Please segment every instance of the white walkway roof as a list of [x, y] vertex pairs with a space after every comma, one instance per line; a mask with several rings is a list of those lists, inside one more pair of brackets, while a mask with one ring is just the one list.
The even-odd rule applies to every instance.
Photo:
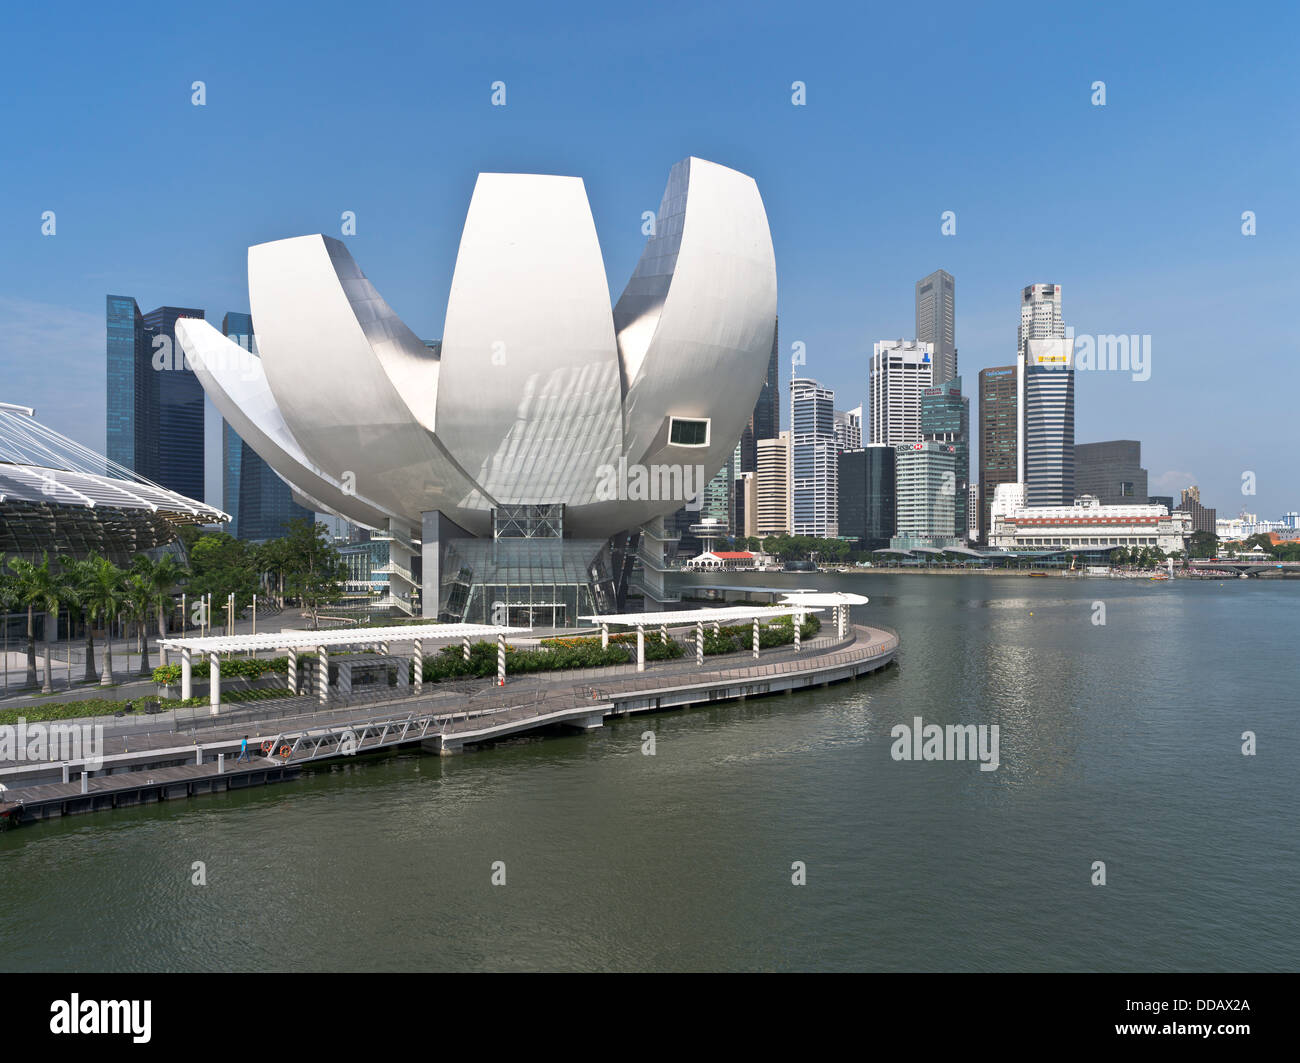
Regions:
[[863, 605], [868, 603], [868, 597], [850, 592], [797, 592], [789, 592], [783, 597], [782, 605], [793, 604], [802, 604], [826, 607], [833, 607], [845, 605]]
[[599, 624], [658, 627], [700, 622], [707, 623], [780, 617], [820, 611], [803, 605], [787, 605], [779, 604], [775, 606], [759, 605], [742, 605], [714, 608], [584, 616], [579, 619]]
[[189, 650], [201, 653], [293, 649], [308, 649], [376, 643], [387, 643], [494, 637], [500, 634], [528, 633], [529, 628], [468, 624], [422, 624], [387, 627], [339, 629], [324, 631], [291, 630], [232, 636], [225, 635], [190, 638], [172, 638], [161, 640], [161, 645], [169, 651]]

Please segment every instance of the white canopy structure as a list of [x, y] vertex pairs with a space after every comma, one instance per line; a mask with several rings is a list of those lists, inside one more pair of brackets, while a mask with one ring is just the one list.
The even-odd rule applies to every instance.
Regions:
[[841, 637], [847, 634], [849, 607], [853, 605], [866, 605], [869, 601], [868, 597], [850, 592], [811, 592], [797, 591], [783, 596], [782, 604], [812, 606], [835, 609], [837, 634]]
[[579, 618], [601, 624], [602, 647], [608, 647], [610, 625], [636, 627], [637, 639], [637, 671], [645, 671], [644, 632], [646, 627], [658, 627], [664, 636], [668, 627], [694, 623], [696, 628], [696, 665], [703, 665], [704, 624], [712, 624], [715, 635], [723, 622], [751, 622], [753, 631], [752, 654], [755, 659], [760, 656], [759, 627], [761, 619], [775, 619], [788, 616], [794, 617], [794, 645], [797, 653], [801, 647], [801, 623], [806, 613], [822, 611], [816, 606], [797, 604], [788, 606], [738, 605], [719, 608], [704, 608], [691, 610], [592, 615]]
[[[318, 660], [318, 694], [321, 704], [328, 703], [328, 652], [331, 647], [374, 645], [385, 655], [391, 643], [413, 643], [414, 663], [413, 680], [416, 694], [422, 689], [423, 647], [425, 643], [460, 641], [465, 659], [470, 658], [470, 640], [496, 637], [498, 653], [498, 682], [505, 683], [505, 635], [529, 632], [527, 628], [469, 624], [415, 624], [377, 628], [355, 628], [326, 631], [286, 630], [268, 633], [163, 639], [159, 640], [162, 648], [181, 653], [181, 698], [192, 697], [192, 660], [195, 653], [209, 655], [211, 713], [216, 714], [220, 708], [220, 655], [224, 653], [255, 652], [283, 649], [289, 652], [289, 692], [297, 694], [297, 657], [299, 649], [314, 650]], [[398, 671], [398, 685], [404, 685], [406, 674], [402, 666]]]

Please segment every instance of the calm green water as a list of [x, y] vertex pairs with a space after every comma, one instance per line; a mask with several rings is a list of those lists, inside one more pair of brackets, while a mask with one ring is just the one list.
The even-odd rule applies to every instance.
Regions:
[[[903, 637], [901, 667], [852, 685], [615, 723], [592, 735], [528, 739], [451, 759], [414, 756], [357, 762], [298, 783], [108, 815], [75, 817], [0, 835], [0, 968], [7, 970], [609, 969], [1271, 970], [1300, 968], [1295, 892], [1300, 870], [1296, 823], [1297, 710], [1295, 636], [1300, 584], [1253, 581], [1153, 584], [1098, 580], [872, 575], [813, 579], [872, 596], [857, 617], [893, 626]], [[893, 762], [889, 729], [918, 715], [933, 723], [999, 723], [1002, 767], [986, 774], [973, 763]], [[807, 575], [762, 577], [764, 584], [812, 585]], [[1108, 885], [1090, 886], [1092, 861], [1106, 861]], [[1240, 754], [1243, 730], [1258, 734], [1258, 756]], [[807, 863], [807, 886], [790, 884], [794, 860]], [[641, 755], [642, 731], [655, 731], [657, 755]], [[193, 861], [206, 863], [207, 886], [191, 885]], [[506, 886], [491, 885], [492, 862], [505, 861]], [[1092, 624], [1094, 600], [1106, 603], [1106, 626]]]

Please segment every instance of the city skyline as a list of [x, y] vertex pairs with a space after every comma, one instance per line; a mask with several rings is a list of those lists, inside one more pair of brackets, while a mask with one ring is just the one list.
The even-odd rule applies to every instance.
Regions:
[[[245, 31], [276, 37], [291, 20], [302, 35], [269, 66], [225, 43], [228, 14], [196, 12], [185, 50], [169, 48], [166, 26], [121, 24], [118, 13], [91, 11], [61, 30], [59, 50], [19, 50], [0, 78], [12, 95], [43, 101], [15, 116], [9, 142], [23, 145], [27, 164], [13, 168], [0, 222], [10, 253], [0, 265], [0, 328], [5, 336], [6, 400], [31, 403], [52, 425], [93, 446], [104, 440], [102, 385], [66, 390], [48, 370], [51, 360], [89, 382], [101, 376], [104, 294], [128, 290], [145, 304], [244, 309], [245, 246], [306, 231], [338, 236], [344, 211], [355, 213], [356, 235], [344, 238], [398, 311], [422, 337], [440, 336], [451, 267], [469, 190], [478, 171], [580, 173], [588, 185], [612, 292], [640, 254], [642, 215], [659, 201], [652, 174], [662, 158], [698, 154], [755, 175], [771, 215], [781, 288], [781, 356], [788, 379], [793, 343], [803, 344], [806, 373], [835, 391], [848, 408], [865, 398], [866, 363], [875, 340], [914, 332], [914, 282], [941, 268], [962, 286], [956, 326], [964, 378], [1015, 359], [1015, 293], [1047, 277], [1069, 292], [1069, 320], [1080, 333], [1151, 335], [1154, 366], [1149, 381], [1110, 371], [1077, 374], [1078, 442], [1142, 435], [1154, 493], [1173, 494], [1194, 481], [1221, 511], [1294, 509], [1294, 480], [1284, 459], [1285, 386], [1261, 392], [1243, 375], [1206, 390], [1227, 337], [1256, 335], [1254, 308], [1289, 297], [1287, 249], [1297, 230], [1287, 178], [1298, 159], [1295, 138], [1283, 136], [1287, 56], [1248, 27], [1218, 26], [1208, 35], [1194, 14], [1174, 31], [1154, 13], [1132, 12], [1120, 37], [1102, 14], [1044, 15], [1029, 25], [1010, 12], [972, 12], [941, 4], [927, 11], [936, 80], [932, 94], [879, 93], [847, 60], [868, 24], [874, 38], [910, 39], [915, 15], [842, 13], [847, 32], [827, 37], [811, 20], [758, 12], [738, 26], [723, 12], [695, 13], [691, 38], [710, 61], [666, 57], [635, 71], [614, 59], [641, 38], [635, 19], [601, 14], [544, 56], [527, 47], [544, 16], [507, 3], [502, 42], [487, 56], [454, 44], [477, 39], [469, 15], [414, 13], [410, 35], [381, 47], [371, 23], [341, 36], [250, 6]], [[956, 167], [863, 173], [879, 151], [933, 150], [928, 130], [941, 114]], [[1300, 341], [1290, 321], [1260, 343], [1266, 376], [1291, 381]], [[114, 116], [128, 111], [164, 133], [163, 164], [141, 165], [139, 138], [117, 136]], [[358, 130], [406, 144], [402, 167], [382, 165], [350, 147]], [[128, 40], [157, 58], [130, 80], [111, 77], [113, 55]], [[436, 40], [440, 58], [437, 90], [401, 62]], [[1058, 55], [1047, 73], [1018, 59], [1046, 31]], [[1029, 97], [1054, 116], [1030, 144], [1019, 133]], [[258, 163], [228, 181], [231, 144], [247, 144]], [[358, 75], [346, 92], [317, 77], [333, 61]], [[1223, 70], [1216, 57], [1230, 49], [1249, 49], [1253, 62]], [[14, 39], [37, 26], [37, 12], [14, 12]], [[1277, 10], [1279, 43], [1298, 16]], [[506, 83], [506, 107], [492, 107], [492, 83]], [[1242, 212], [1255, 212], [1258, 236], [1243, 236]], [[56, 235], [40, 234], [45, 210], [57, 214]], [[1255, 472], [1257, 495], [1240, 494], [1244, 472]], [[955, 212], [955, 236], [941, 234], [944, 211]], [[791, 103], [794, 82], [806, 84], [806, 106]], [[1106, 82], [1105, 106], [1093, 105], [1093, 82]], [[194, 107], [192, 83], [202, 80], [207, 100]], [[101, 86], [91, 94], [64, 91], [87, 82]]]

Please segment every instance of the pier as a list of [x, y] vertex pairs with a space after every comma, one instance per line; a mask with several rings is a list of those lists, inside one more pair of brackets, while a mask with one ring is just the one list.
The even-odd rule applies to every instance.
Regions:
[[[518, 676], [506, 687], [486, 679], [387, 688], [388, 693], [349, 704], [323, 705], [311, 694], [259, 702], [242, 709], [227, 708], [219, 718], [200, 708], [184, 724], [175, 716], [169, 730], [141, 731], [135, 722], [105, 721], [103, 747], [94, 761], [0, 763], [0, 782], [6, 786], [0, 810], [11, 824], [213, 794], [296, 779], [304, 770], [358, 755], [417, 749], [446, 757], [482, 744], [549, 729], [591, 731], [608, 719], [796, 691], [854, 679], [885, 668], [896, 658], [899, 637], [887, 629], [848, 624], [847, 607], [830, 635], [764, 651], [762, 660], [741, 652], [709, 658], [704, 666], [687, 659]], [[694, 635], [697, 624], [683, 629], [669, 614], [662, 614], [663, 626]], [[248, 738], [248, 760], [236, 759], [245, 734]]]

